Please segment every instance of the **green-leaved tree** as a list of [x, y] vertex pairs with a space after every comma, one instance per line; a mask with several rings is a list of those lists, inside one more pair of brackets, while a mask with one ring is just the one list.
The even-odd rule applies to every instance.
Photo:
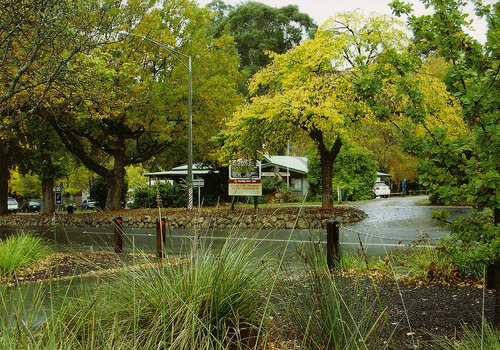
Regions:
[[364, 67], [373, 64], [378, 58], [379, 54], [389, 47], [396, 51], [404, 50], [409, 41], [398, 22], [389, 17], [373, 15], [368, 16], [355, 12], [338, 15], [326, 22], [318, 31], [313, 39], [306, 40], [300, 45], [284, 54], [271, 54], [272, 63], [254, 75], [248, 87], [252, 97], [251, 102], [241, 107], [230, 122], [225, 138], [223, 153], [226, 158], [244, 158], [259, 159], [263, 152], [270, 153], [283, 147], [289, 139], [312, 141], [319, 154], [321, 166], [322, 208], [328, 209], [333, 207], [332, 177], [333, 164], [343, 145], [349, 138], [355, 124], [367, 115], [368, 111], [364, 101], [356, 89], [356, 83], [364, 74]]
[[[494, 262], [494, 273], [489, 274], [489, 281], [494, 277], [497, 296], [495, 326], [500, 327], [500, 243], [500, 114], [499, 109], [500, 81], [499, 77], [500, 67], [500, 3], [486, 4], [481, 1], [447, 0], [424, 0], [423, 3], [434, 10], [432, 14], [423, 16], [409, 15], [409, 23], [420, 39], [417, 43], [418, 52], [434, 51], [448, 63], [449, 67], [444, 80], [449, 91], [460, 103], [462, 110], [460, 115], [462, 123], [466, 124], [467, 132], [461, 137], [450, 138], [442, 131], [429, 132], [427, 136], [408, 143], [408, 148], [413, 148], [425, 156], [421, 169], [424, 180], [444, 203], [463, 200], [472, 204], [476, 212], [468, 218], [459, 218], [451, 225], [452, 236], [458, 239], [462, 252], [468, 256], [471, 262], [478, 261], [489, 263]], [[484, 44], [473, 38], [465, 30], [471, 24], [468, 14], [463, 11], [467, 4], [472, 5], [477, 15], [487, 21], [488, 29]], [[393, 1], [393, 7], [397, 13], [408, 12], [409, 6], [400, 1]]]

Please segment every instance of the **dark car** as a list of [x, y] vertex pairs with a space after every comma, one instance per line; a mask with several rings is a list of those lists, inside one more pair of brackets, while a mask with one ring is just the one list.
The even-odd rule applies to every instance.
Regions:
[[29, 201], [27, 207], [27, 211], [30, 212], [39, 212], [41, 208], [40, 203], [35, 201]]
[[97, 209], [96, 208], [97, 202], [92, 200], [84, 200], [79, 206], [80, 209], [89, 210]]

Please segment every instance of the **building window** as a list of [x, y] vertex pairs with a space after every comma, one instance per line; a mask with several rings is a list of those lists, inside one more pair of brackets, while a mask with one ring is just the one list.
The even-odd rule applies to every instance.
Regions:
[[300, 178], [291, 178], [290, 181], [290, 186], [293, 191], [302, 191], [302, 179]]

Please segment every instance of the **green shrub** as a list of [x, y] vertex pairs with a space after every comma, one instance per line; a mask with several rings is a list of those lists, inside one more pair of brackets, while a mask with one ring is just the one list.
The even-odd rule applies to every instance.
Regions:
[[280, 187], [280, 185], [283, 181], [275, 177], [263, 177], [261, 181], [262, 185], [262, 191], [263, 195], [273, 195]]
[[157, 185], [150, 186], [146, 184], [136, 188], [133, 194], [133, 203], [129, 206], [132, 208], [138, 208], [142, 207], [149, 208], [158, 208], [158, 195], [161, 202], [161, 207], [165, 208], [170, 207], [178, 208], [179, 207], [185, 207], [187, 202], [185, 188], [180, 185], [175, 183], [174, 184], [168, 183], [161, 183]]
[[496, 258], [500, 249], [500, 242], [498, 239], [499, 230], [498, 226], [494, 224], [493, 214], [491, 209], [481, 210], [473, 209], [469, 216], [460, 216], [456, 218], [451, 222], [448, 222], [449, 212], [445, 210], [437, 211], [433, 214], [434, 218], [440, 223], [442, 227], [450, 231], [450, 237], [446, 237], [441, 240], [440, 245], [450, 256], [453, 260], [456, 267], [459, 271], [461, 276], [466, 277], [474, 277], [478, 279], [482, 278], [484, 266], [493, 262]]

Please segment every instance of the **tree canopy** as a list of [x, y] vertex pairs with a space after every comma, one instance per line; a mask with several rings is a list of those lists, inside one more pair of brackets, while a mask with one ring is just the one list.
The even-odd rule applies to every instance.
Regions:
[[289, 140], [311, 139], [320, 154], [322, 174], [322, 208], [331, 208], [333, 204], [332, 183], [332, 166], [344, 142], [348, 139], [354, 125], [365, 116], [368, 111], [362, 96], [356, 89], [356, 82], [363, 77], [364, 72], [361, 68], [372, 64], [387, 47], [397, 50], [404, 50], [409, 41], [399, 24], [388, 17], [372, 15], [368, 16], [358, 13], [345, 13], [330, 19], [318, 31], [313, 39], [306, 40], [300, 45], [284, 54], [271, 53], [272, 63], [254, 75], [249, 86], [249, 90], [253, 97], [250, 103], [241, 107], [230, 122], [223, 149], [225, 155], [234, 158], [247, 158], [258, 159], [262, 153], [279, 149]]
[[114, 27], [117, 16], [111, 16], [120, 5], [119, 1], [112, 0], [96, 1], [92, 0], [72, 1], [45, 0], [24, 1], [2, 0], [0, 4], [0, 41], [1, 45], [0, 74], [0, 148], [0, 213], [7, 213], [7, 204], [9, 169], [20, 163], [12, 155], [20, 155], [16, 150], [25, 150], [27, 145], [18, 143], [24, 138], [18, 133], [23, 129], [20, 123], [32, 119], [41, 124], [36, 114], [52, 90], [55, 83], [65, 79], [71, 61], [79, 54], [104, 44], [109, 38], [104, 34]]
[[[221, 127], [222, 116], [230, 114], [239, 101], [234, 86], [239, 82], [238, 59], [232, 38], [224, 34], [215, 39], [210, 33], [210, 17], [208, 9], [200, 9], [195, 2], [184, 0], [166, 1], [162, 4], [154, 0], [120, 1], [111, 0], [91, 1], [77, 2], [20, 2], [4, 1], [1, 11], [0, 38], [6, 45], [2, 46], [0, 109], [2, 117], [2, 144], [15, 146], [21, 135], [16, 133], [19, 125], [28, 122], [45, 127], [39, 142], [31, 142], [38, 152], [53, 136], [54, 129], [66, 148], [89, 169], [106, 179], [110, 188], [105, 206], [111, 210], [121, 208], [119, 195], [123, 182], [126, 166], [145, 162], [169, 149], [172, 156], [158, 157], [157, 165], [172, 166], [184, 160], [187, 153], [188, 77], [187, 62], [180, 62], [187, 56], [192, 57], [193, 79], [193, 103], [194, 152], [201, 161], [212, 149], [211, 138]], [[2, 171], [0, 182], [0, 209], [6, 205], [8, 171]], [[2, 151], [0, 158], [2, 169], [14, 166], [14, 162]], [[53, 198], [52, 185], [46, 184], [50, 191], [47, 198]], [[123, 31], [132, 34], [125, 38], [118, 36]], [[44, 155], [51, 155], [47, 147]]]
[[[484, 5], [482, 1], [444, 1], [426, 0], [422, 2], [434, 10], [432, 14], [423, 16], [409, 15], [409, 23], [417, 33], [427, 33], [417, 44], [418, 52], [424, 52], [430, 48], [448, 63], [448, 69], [444, 79], [448, 90], [459, 102], [461, 106], [460, 120], [468, 130], [461, 137], [449, 138], [440, 130], [432, 130], [426, 135], [408, 142], [408, 148], [413, 149], [424, 155], [420, 169], [426, 182], [442, 202], [447, 203], [458, 201], [465, 201], [473, 205], [476, 210], [470, 217], [457, 218], [451, 226], [452, 234], [460, 243], [460, 250], [471, 261], [495, 262], [495, 270], [496, 290], [500, 289], [500, 183], [500, 118], [498, 97], [500, 92], [499, 74], [500, 68], [500, 48], [498, 44], [500, 39], [500, 3]], [[472, 5], [477, 16], [485, 19], [489, 25], [484, 44], [471, 37], [464, 29], [472, 23], [463, 9], [468, 3]], [[400, 1], [394, 1], [393, 5], [396, 11], [406, 12], [409, 8]], [[497, 293], [496, 327], [500, 326], [500, 299]]]
[[234, 6], [227, 5], [221, 0], [212, 2], [206, 6], [217, 15], [213, 18], [213, 32], [216, 37], [228, 32], [234, 37], [238, 54], [240, 58], [240, 69], [249, 77], [271, 62], [267, 52], [270, 51], [278, 54], [282, 54], [300, 44], [305, 37], [312, 37], [318, 27], [309, 15], [299, 12], [298, 6], [290, 5], [279, 8], [274, 8], [259, 2], [251, 1]]
[[[194, 140], [198, 150], [207, 150], [210, 146], [209, 138], [221, 127], [221, 116], [230, 112], [238, 98], [233, 87], [238, 80], [237, 57], [232, 47], [232, 40], [227, 37], [213, 38], [207, 35], [209, 24], [208, 11], [198, 8], [194, 2], [180, 1], [165, 1], [163, 9], [158, 6], [135, 10], [140, 21], [136, 26], [129, 28], [126, 22], [122, 24], [122, 29], [131, 34], [123, 41], [117, 41], [78, 56], [71, 64], [71, 78], [58, 88], [58, 93], [47, 102], [46, 114], [66, 146], [84, 165], [104, 178], [109, 186], [106, 209], [115, 210], [121, 207], [120, 195], [126, 166], [144, 162], [168, 149], [176, 153], [186, 154], [188, 102], [188, 76], [187, 61], [183, 55], [193, 57], [193, 111]], [[179, 55], [165, 47], [174, 49]]]

